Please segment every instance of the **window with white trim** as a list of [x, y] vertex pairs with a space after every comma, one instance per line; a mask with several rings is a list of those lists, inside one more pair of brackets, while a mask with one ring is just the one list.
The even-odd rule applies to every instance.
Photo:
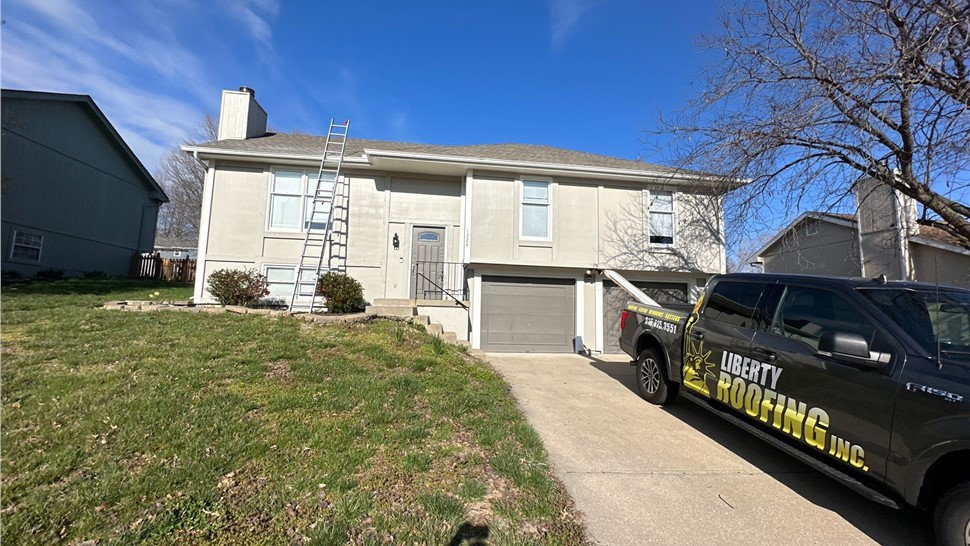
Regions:
[[295, 266], [264, 266], [263, 273], [267, 278], [267, 288], [269, 291], [268, 298], [288, 298], [292, 295], [293, 287], [295, 280]]
[[269, 229], [299, 230], [301, 226], [301, 204], [305, 190], [305, 179], [303, 171], [294, 171], [278, 170], [273, 173], [271, 185], [269, 223]]
[[663, 246], [673, 246], [674, 242], [674, 194], [670, 191], [649, 191], [648, 238], [650, 245]]
[[10, 256], [11, 259], [19, 259], [28, 261], [39, 262], [43, 245], [43, 235], [23, 231], [19, 230], [15, 230]]
[[539, 180], [522, 180], [522, 192], [520, 222], [520, 234], [521, 238], [542, 239], [547, 240], [551, 238], [550, 182]]
[[[292, 295], [296, 277], [296, 266], [278, 265], [265, 265], [263, 268], [263, 273], [267, 278], [267, 288], [270, 292], [267, 298], [281, 298], [288, 301]], [[304, 282], [312, 281], [316, 276], [316, 272], [312, 270], [304, 269], [301, 274], [301, 277]], [[311, 285], [307, 284], [302, 286], [300, 296], [311, 296], [316, 284]]]
[[[314, 203], [314, 194], [317, 189], [317, 170], [305, 170], [282, 169], [273, 171], [270, 187], [267, 229], [285, 231], [304, 231], [310, 227], [314, 229], [324, 229], [329, 219], [330, 205], [336, 186], [335, 180], [332, 175], [326, 179], [322, 179], [319, 188], [324, 199], [319, 203]], [[313, 225], [309, 226], [312, 219]]]

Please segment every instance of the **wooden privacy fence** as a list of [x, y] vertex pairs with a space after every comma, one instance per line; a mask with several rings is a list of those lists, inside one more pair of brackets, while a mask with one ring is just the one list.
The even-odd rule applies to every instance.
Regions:
[[169, 282], [181, 282], [185, 283], [194, 282], [197, 262], [193, 259], [162, 258], [159, 254], [143, 254], [137, 253], [131, 257], [129, 272], [129, 278], [136, 279], [151, 279]]

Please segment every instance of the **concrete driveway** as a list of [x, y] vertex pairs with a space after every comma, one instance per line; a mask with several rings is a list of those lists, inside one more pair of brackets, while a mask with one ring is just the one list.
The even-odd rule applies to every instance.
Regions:
[[625, 358], [592, 359], [573, 355], [488, 354], [486, 359], [507, 379], [527, 418], [544, 440], [556, 472], [582, 512], [592, 540], [607, 545], [749, 543], [812, 544], [931, 544], [930, 517], [914, 509], [892, 510], [869, 501], [685, 399], [665, 408], [650, 405], [637, 396], [634, 371]]

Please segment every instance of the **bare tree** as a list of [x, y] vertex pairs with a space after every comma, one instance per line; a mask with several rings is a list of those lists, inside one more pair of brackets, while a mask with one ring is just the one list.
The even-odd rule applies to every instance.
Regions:
[[661, 132], [673, 136], [672, 159], [687, 168], [722, 174], [729, 179], [751, 181], [732, 195], [726, 207], [730, 224], [750, 238], [753, 231], [773, 224], [773, 215], [783, 215], [807, 205], [817, 210], [844, 210], [850, 207], [853, 184], [864, 177], [871, 177], [922, 204], [924, 217], [943, 220], [942, 227], [970, 249], [970, 68], [970, 4], [964, 0], [763, 0], [743, 5], [724, 19], [722, 32], [704, 39], [705, 45], [722, 57], [705, 73], [704, 86], [678, 117], [661, 121]]
[[[156, 177], [171, 201], [161, 208], [157, 230], [158, 235], [181, 239], [198, 238], [205, 173], [207, 169], [195, 159], [176, 146], [163, 157], [159, 164]], [[210, 115], [206, 113], [194, 134], [187, 137], [181, 144], [191, 144], [216, 140], [218, 133], [218, 121]]]

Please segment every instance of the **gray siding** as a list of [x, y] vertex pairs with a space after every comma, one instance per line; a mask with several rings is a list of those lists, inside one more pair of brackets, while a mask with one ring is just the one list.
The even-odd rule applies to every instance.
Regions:
[[913, 272], [912, 276], [913, 280], [923, 282], [936, 283], [970, 289], [970, 255], [955, 252], [920, 244], [910, 243]]
[[817, 221], [817, 233], [809, 235], [806, 228], [811, 219], [798, 224], [761, 255], [765, 272], [774, 273], [790, 273], [857, 277], [861, 275], [861, 268], [859, 262], [858, 237], [855, 229], [825, 221]]
[[[95, 270], [120, 275], [127, 274], [129, 257], [138, 250], [152, 250], [159, 203], [154, 189], [150, 187], [99, 121], [82, 103], [68, 101], [5, 99], [3, 109], [2, 234], [3, 269], [30, 275], [41, 269], [61, 269], [70, 275]], [[44, 236], [40, 263], [10, 258], [14, 230], [23, 230]]]

